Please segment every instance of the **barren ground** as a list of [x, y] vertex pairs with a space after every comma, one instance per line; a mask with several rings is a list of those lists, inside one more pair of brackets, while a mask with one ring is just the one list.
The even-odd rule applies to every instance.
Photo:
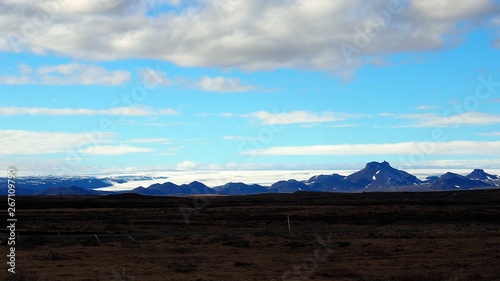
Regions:
[[[466, 192], [340, 194], [316, 193], [274, 194], [246, 196], [173, 198], [124, 195], [101, 197], [16, 197], [17, 227], [20, 238], [16, 246], [16, 275], [7, 272], [7, 267], [0, 272], [0, 280], [210, 280], [457, 280], [500, 280], [500, 190]], [[8, 248], [2, 238], [5, 262]], [[288, 230], [287, 215], [290, 219], [291, 231]]]

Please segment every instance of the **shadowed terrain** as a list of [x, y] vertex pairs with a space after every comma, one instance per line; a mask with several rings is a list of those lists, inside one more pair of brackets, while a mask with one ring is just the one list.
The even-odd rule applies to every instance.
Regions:
[[136, 194], [121, 194], [106, 196], [17, 197], [16, 204], [20, 240], [16, 246], [16, 278], [5, 270], [0, 273], [1, 280], [309, 280], [498, 280], [500, 257], [500, 190], [479, 190], [475, 191], [411, 193], [318, 193], [264, 194], [243, 196], [169, 197], [149, 197]]

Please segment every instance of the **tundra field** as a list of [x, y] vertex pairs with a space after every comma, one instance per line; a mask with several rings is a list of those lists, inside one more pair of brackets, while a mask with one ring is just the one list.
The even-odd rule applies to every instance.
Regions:
[[[324, 193], [267, 194], [243, 196], [183, 197], [149, 197], [132, 194], [83, 197], [16, 197], [16, 274], [8, 273], [7, 266], [0, 272], [0, 280], [79, 280], [83, 281], [112, 280], [327, 280], [364, 281], [387, 280], [403, 281], [433, 280], [500, 280], [500, 190], [478, 190], [474, 191], [413, 193], [362, 193], [356, 194]], [[2, 241], [5, 267], [10, 246], [6, 245], [8, 232], [2, 231]]]

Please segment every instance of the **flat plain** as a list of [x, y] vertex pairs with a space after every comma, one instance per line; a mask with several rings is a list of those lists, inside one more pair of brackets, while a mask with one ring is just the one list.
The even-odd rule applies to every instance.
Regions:
[[[133, 194], [87, 197], [17, 197], [16, 202], [18, 240], [16, 246], [16, 274], [7, 273], [6, 267], [0, 274], [0, 280], [79, 280], [83, 281], [114, 280], [324, 280], [366, 281], [387, 280], [401, 281], [414, 280], [500, 280], [500, 190], [479, 190], [473, 191], [416, 193], [361, 193], [357, 194], [323, 193], [265, 194], [244, 196], [182, 197], [147, 197]], [[2, 241], [5, 257], [8, 253], [4, 230]]]

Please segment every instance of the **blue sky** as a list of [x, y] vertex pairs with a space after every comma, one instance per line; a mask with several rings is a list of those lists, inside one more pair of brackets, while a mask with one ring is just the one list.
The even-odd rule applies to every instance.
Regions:
[[348, 169], [361, 168], [365, 162], [386, 160], [401, 168], [471, 168], [500, 169], [500, 2], [491, 0], [459, 1], [370, 1], [253, 1], [227, 0], [199, 1], [129, 1], [125, 0], [89, 1], [50, 0], [35, 2], [25, 0], [0, 3], [0, 100], [0, 165], [6, 169], [13, 166], [27, 174], [63, 174], [126, 173], [156, 170], [188, 170]]

